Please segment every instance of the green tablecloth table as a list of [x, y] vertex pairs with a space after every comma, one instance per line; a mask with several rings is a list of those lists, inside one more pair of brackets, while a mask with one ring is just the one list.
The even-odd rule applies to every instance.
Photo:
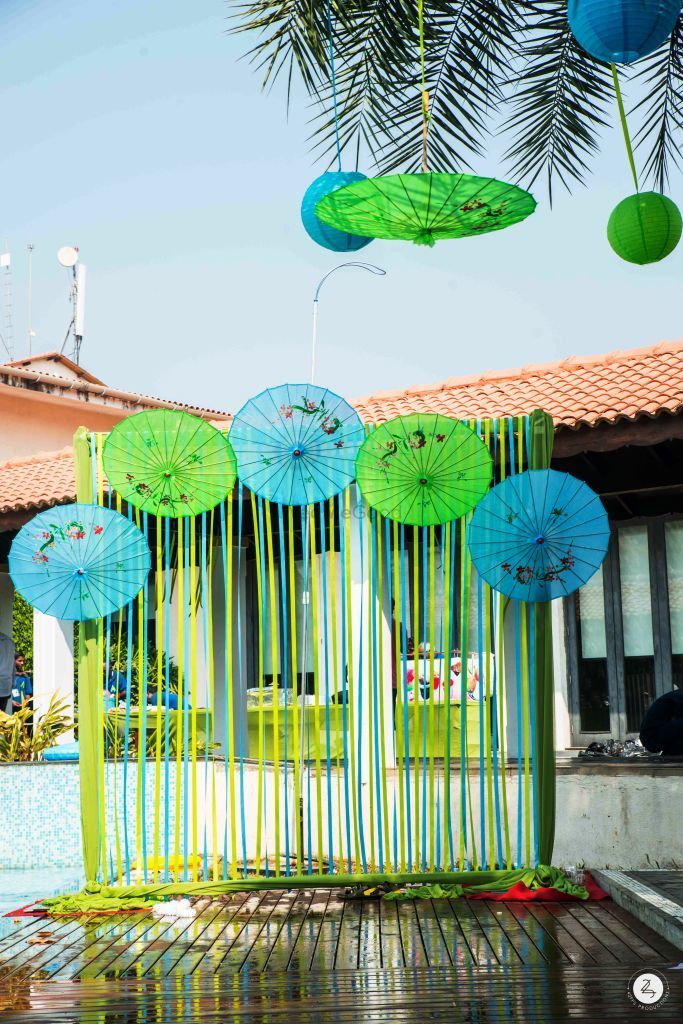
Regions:
[[[433, 712], [429, 702], [410, 702], [404, 706], [397, 702], [396, 709], [396, 743], [397, 757], [403, 760], [405, 747], [404, 738], [405, 733], [404, 712], [407, 709], [408, 727], [408, 752], [411, 760], [424, 756], [426, 735], [426, 756], [446, 757], [447, 717], [447, 706], [445, 702], [433, 702]], [[480, 706], [478, 700], [466, 701], [467, 731], [467, 751], [468, 757], [480, 755]], [[450, 701], [450, 759], [459, 759], [461, 755], [461, 724], [462, 718], [460, 701]], [[484, 709], [488, 705], [484, 702]]]
[[[163, 752], [166, 734], [166, 716], [168, 716], [168, 729], [170, 752], [175, 753], [179, 716], [186, 715], [186, 719], [183, 725], [183, 747], [185, 747], [185, 734], [187, 735], [188, 749], [191, 749], [193, 722], [193, 716], [196, 716], [196, 731], [197, 745], [203, 752], [207, 742], [211, 742], [213, 733], [213, 716], [211, 711], [204, 708], [186, 711], [163, 708], [151, 707], [147, 707], [145, 714], [146, 749], [153, 752], [155, 748], [158, 719], [160, 719], [159, 732]], [[107, 726], [109, 730], [115, 730], [122, 742], [126, 731], [126, 711], [121, 708], [112, 708], [106, 714]], [[137, 748], [142, 725], [142, 710], [137, 708], [130, 711], [129, 724], [129, 742], [134, 741]]]

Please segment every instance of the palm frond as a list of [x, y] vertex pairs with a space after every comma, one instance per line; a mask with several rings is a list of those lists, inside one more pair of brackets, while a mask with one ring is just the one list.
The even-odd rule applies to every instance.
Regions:
[[[458, 0], [457, 3], [434, 2], [427, 5], [425, 30], [426, 44], [426, 86], [429, 96], [428, 158], [430, 168], [436, 170], [471, 169], [473, 158], [482, 156], [503, 95], [503, 85], [509, 75], [509, 68], [517, 47], [516, 39], [521, 26], [519, 19], [520, 4], [502, 0]], [[422, 154], [423, 119], [419, 69], [416, 40], [413, 60], [409, 72], [387, 96], [391, 111], [387, 120], [392, 129], [378, 157], [381, 170], [386, 172], [403, 168], [414, 170], [420, 166]]]
[[635, 148], [648, 147], [642, 172], [643, 181], [651, 180], [662, 193], [669, 182], [671, 166], [680, 167], [680, 146], [683, 127], [683, 15], [679, 20], [667, 45], [639, 63], [633, 81], [647, 88], [647, 93], [633, 108], [632, 113], [640, 112], [642, 123], [634, 138]]
[[[566, 0], [425, 0], [426, 86], [430, 96], [429, 165], [433, 170], [470, 168], [487, 150], [490, 137], [501, 130], [511, 137], [506, 155], [514, 178], [529, 187], [545, 174], [551, 201], [553, 185], [558, 180], [568, 189], [585, 181], [605, 126], [613, 122], [613, 87], [609, 66], [590, 57], [576, 43], [567, 23]], [[340, 140], [343, 148], [357, 160], [369, 157], [382, 172], [419, 168], [422, 154], [422, 108], [418, 46], [417, 0], [329, 0], [332, 11]], [[249, 32], [257, 39], [245, 56], [261, 74], [265, 87], [284, 79], [290, 100], [294, 82], [301, 82], [313, 103], [310, 140], [315, 154], [328, 159], [336, 147], [329, 50], [328, 0], [230, 0], [233, 32]], [[639, 64], [634, 75], [648, 91], [635, 108], [643, 118], [635, 142], [646, 149], [645, 174], [663, 188], [679, 157], [677, 144], [683, 121], [683, 29], [680, 22], [668, 46]]]
[[570, 190], [572, 182], [583, 182], [589, 166], [589, 159], [599, 148], [599, 133], [607, 124], [605, 114], [613, 98], [610, 68], [585, 53], [574, 39], [567, 21], [565, 0], [539, 0], [528, 5], [534, 11], [527, 23], [527, 38], [521, 52], [521, 64], [511, 83], [512, 89], [510, 97], [511, 113], [504, 128], [514, 134], [514, 141], [506, 154], [516, 178], [529, 188], [545, 170], [551, 202], [554, 175]]

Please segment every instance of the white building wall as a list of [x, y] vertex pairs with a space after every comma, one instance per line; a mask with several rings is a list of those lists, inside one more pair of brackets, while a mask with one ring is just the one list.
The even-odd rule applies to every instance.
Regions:
[[[66, 702], [69, 716], [74, 717], [74, 665], [73, 642], [73, 622], [66, 622], [44, 614], [35, 609], [33, 615], [34, 637], [34, 665], [33, 678], [34, 700], [34, 714], [38, 718], [46, 711], [53, 696], [57, 697]], [[73, 730], [59, 736], [58, 743], [72, 742], [74, 738]]]

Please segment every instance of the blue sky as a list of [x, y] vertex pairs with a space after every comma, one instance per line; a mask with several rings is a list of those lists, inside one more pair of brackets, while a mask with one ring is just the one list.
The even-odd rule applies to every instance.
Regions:
[[[89, 272], [83, 364], [111, 385], [232, 411], [262, 387], [308, 378], [312, 293], [319, 278], [339, 260], [310, 242], [299, 223], [299, 202], [308, 182], [325, 168], [313, 163], [306, 144], [308, 112], [303, 101], [287, 116], [282, 88], [264, 96], [258, 78], [240, 57], [248, 41], [226, 34], [228, 7], [220, 0], [4, 0], [0, 6], [0, 239], [8, 240], [13, 255], [15, 355], [24, 355], [27, 347], [27, 242], [34, 242], [34, 352], [60, 347], [69, 319], [68, 282], [54, 255], [61, 244], [78, 244]], [[494, 369], [648, 344], [682, 335], [679, 296], [683, 246], [662, 264], [636, 269], [613, 256], [604, 233], [610, 209], [632, 189], [621, 137], [610, 133], [588, 186], [568, 195], [559, 191], [551, 212], [541, 185], [534, 190], [540, 205], [528, 222], [492, 236], [438, 244], [432, 251], [405, 243], [373, 242], [361, 255], [388, 270], [385, 279], [347, 270], [329, 282], [321, 300], [318, 380], [350, 397]], [[493, 159], [481, 162], [478, 173], [505, 172]]]

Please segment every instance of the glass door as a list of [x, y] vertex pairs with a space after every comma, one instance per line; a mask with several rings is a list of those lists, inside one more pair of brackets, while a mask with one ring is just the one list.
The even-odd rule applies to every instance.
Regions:
[[572, 730], [572, 743], [584, 747], [593, 740], [622, 739], [637, 735], [646, 709], [653, 700], [672, 686], [672, 675], [683, 681], [683, 522], [623, 525], [613, 531], [608, 554], [599, 572], [566, 602]]

